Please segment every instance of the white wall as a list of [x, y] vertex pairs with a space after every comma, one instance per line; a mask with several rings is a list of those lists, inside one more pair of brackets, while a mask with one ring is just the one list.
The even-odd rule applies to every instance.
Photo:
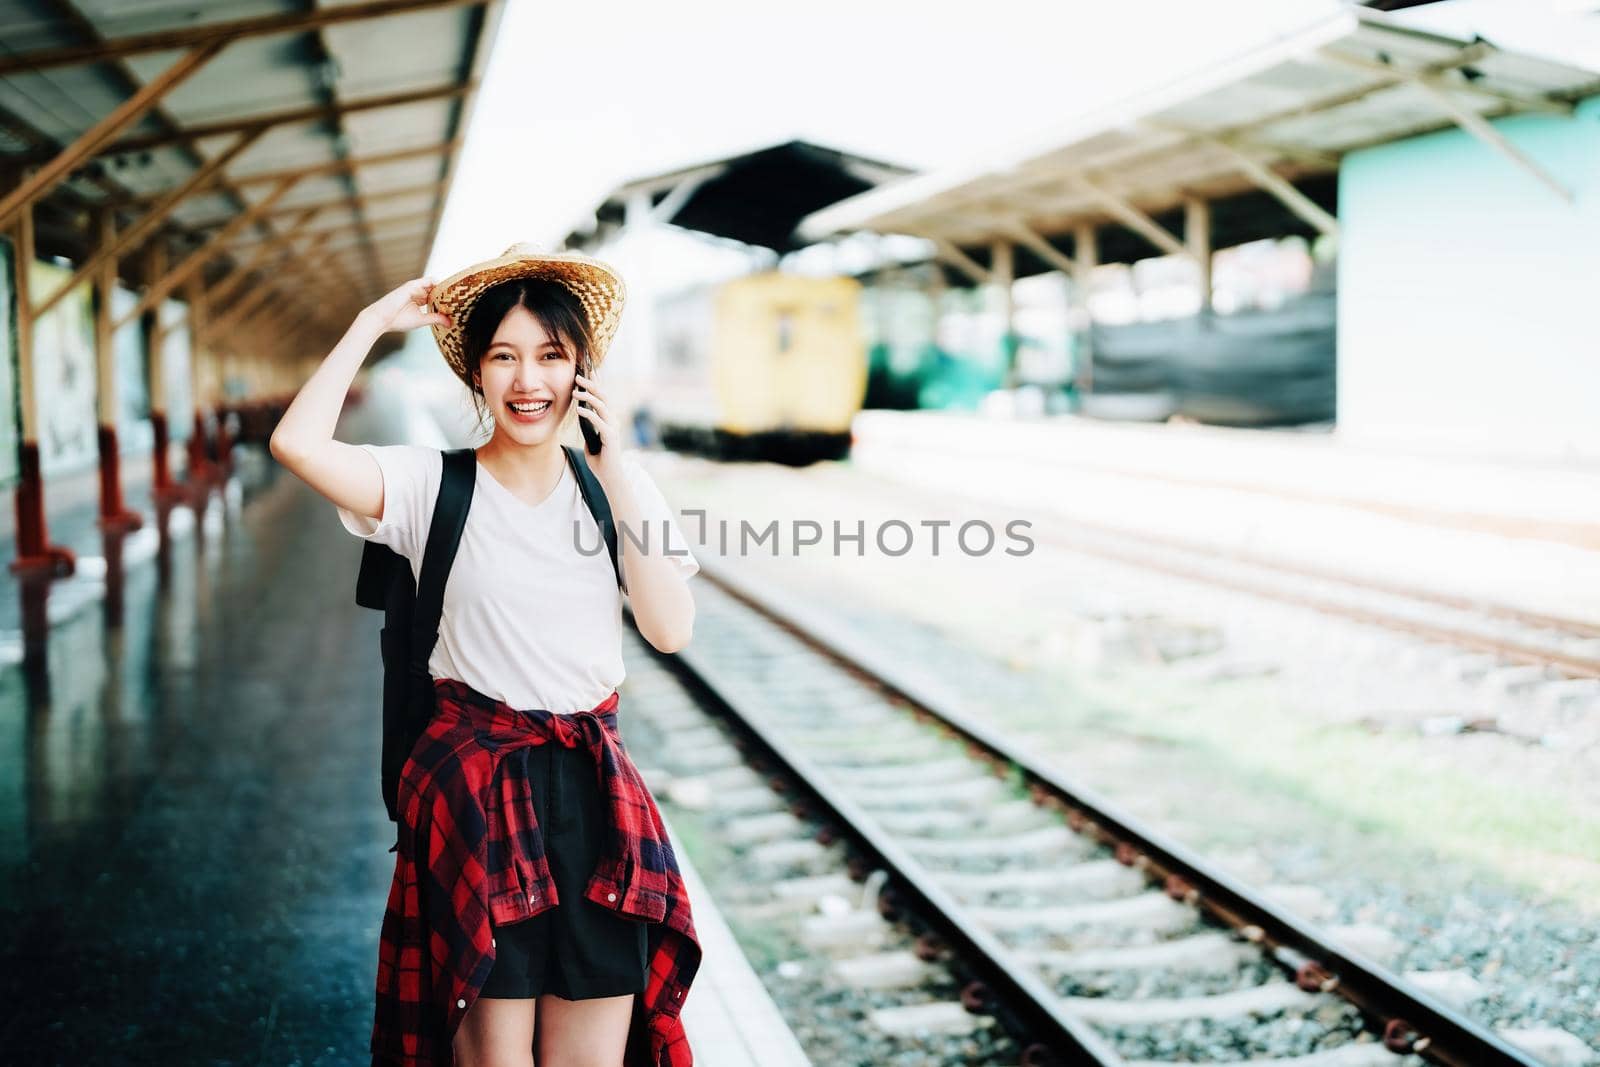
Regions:
[[1600, 96], [1583, 101], [1574, 117], [1526, 116], [1500, 120], [1494, 126], [1577, 194], [1572, 205], [1481, 141], [1455, 129], [1353, 153], [1342, 162], [1339, 192], [1338, 422], [1340, 435], [1355, 440], [1399, 441], [1482, 453], [1600, 459]]

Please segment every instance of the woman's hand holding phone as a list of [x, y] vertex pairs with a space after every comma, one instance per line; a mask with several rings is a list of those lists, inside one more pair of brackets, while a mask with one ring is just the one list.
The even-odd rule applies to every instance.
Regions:
[[574, 397], [587, 452], [593, 457], [601, 456], [605, 445], [616, 440], [604, 399], [596, 390], [594, 380], [579, 372], [575, 377]]

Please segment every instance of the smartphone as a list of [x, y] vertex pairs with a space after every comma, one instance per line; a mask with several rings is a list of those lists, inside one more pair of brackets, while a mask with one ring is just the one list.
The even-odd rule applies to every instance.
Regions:
[[[597, 431], [589, 420], [579, 417], [580, 427], [588, 454], [592, 456], [598, 456], [602, 449], [602, 442]], [[580, 369], [585, 378], [592, 378], [592, 371], [586, 358]], [[578, 402], [580, 406], [588, 410], [593, 410], [586, 400], [580, 398]]]

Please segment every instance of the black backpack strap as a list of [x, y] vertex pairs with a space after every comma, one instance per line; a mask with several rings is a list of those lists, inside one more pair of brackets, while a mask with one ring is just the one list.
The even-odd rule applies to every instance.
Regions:
[[411, 672], [426, 674], [428, 660], [437, 641], [445, 585], [459, 545], [475, 487], [477, 462], [475, 449], [469, 447], [442, 451], [441, 484], [431, 519], [421, 564], [412, 619]]
[[359, 606], [384, 611], [387, 607], [387, 600], [396, 562], [405, 563], [396, 553], [386, 545], [369, 540], [364, 543], [357, 580], [356, 601]]
[[619, 586], [625, 594], [627, 589], [623, 576], [619, 556], [617, 534], [611, 510], [604, 491], [580, 450], [572, 446], [562, 445], [577, 481], [584, 501], [605, 539]]

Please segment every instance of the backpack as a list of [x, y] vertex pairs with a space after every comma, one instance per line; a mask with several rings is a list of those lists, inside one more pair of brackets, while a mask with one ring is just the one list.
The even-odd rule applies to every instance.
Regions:
[[[444, 589], [471, 503], [476, 477], [477, 460], [474, 448], [443, 450], [441, 484], [431, 518], [420, 569], [420, 580], [414, 579], [408, 560], [388, 546], [369, 540], [364, 546], [357, 580], [356, 601], [359, 606], [384, 611], [385, 620], [379, 634], [383, 666], [381, 788], [389, 818], [398, 824], [397, 792], [400, 773], [435, 711], [433, 683], [427, 665], [438, 638]], [[619, 561], [616, 533], [609, 504], [598, 481], [578, 448], [562, 446], [583, 498], [606, 542], [620, 589], [626, 590]]]

